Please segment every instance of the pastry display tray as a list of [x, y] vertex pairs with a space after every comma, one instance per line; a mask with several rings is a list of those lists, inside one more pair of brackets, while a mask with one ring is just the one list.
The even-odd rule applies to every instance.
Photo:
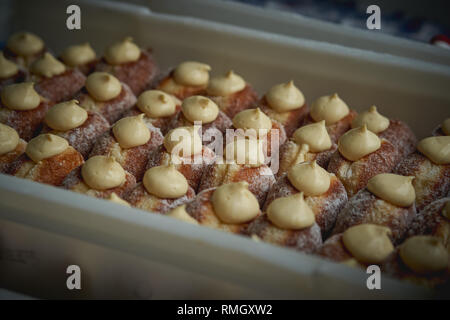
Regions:
[[[43, 298], [348, 298], [431, 298], [436, 293], [382, 275], [381, 290], [368, 290], [366, 282], [369, 275], [363, 271], [283, 248], [203, 227], [191, 225], [171, 218], [134, 209], [56, 188], [0, 174], [0, 287]], [[450, 67], [318, 42], [258, 31], [192, 18], [153, 13], [145, 7], [100, 1], [44, 1], [15, 1], [12, 16], [13, 30], [29, 30], [42, 36], [50, 48], [57, 52], [69, 44], [89, 41], [98, 52], [114, 40], [130, 35], [142, 46], [152, 46], [157, 60], [163, 71], [181, 61], [193, 59], [211, 64], [214, 75], [232, 68], [250, 82], [261, 94], [273, 84], [292, 79], [302, 89], [308, 102], [323, 94], [338, 92], [353, 109], [364, 110], [374, 103], [386, 116], [404, 119], [420, 137], [424, 137], [450, 113]], [[74, 2], [80, 6], [82, 15], [82, 30], [66, 30], [66, 7]], [[81, 270], [81, 290], [68, 290], [66, 284], [68, 265], [78, 265]]]

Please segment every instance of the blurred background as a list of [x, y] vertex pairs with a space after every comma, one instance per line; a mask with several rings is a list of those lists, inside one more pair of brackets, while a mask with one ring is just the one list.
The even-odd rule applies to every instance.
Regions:
[[[235, 2], [259, 8], [271, 9], [286, 12], [320, 20], [326, 22], [362, 29], [366, 29], [366, 22], [368, 15], [365, 11], [369, 5], [376, 4], [381, 8], [382, 28], [376, 32], [427, 43], [431, 42], [434, 37], [440, 35], [441, 40], [450, 38], [450, 1], [444, 0], [413, 1], [409, 0], [352, 0], [206, 0], [206, 2]], [[141, 5], [147, 5], [151, 8], [162, 8], [166, 11], [181, 11], [177, 6], [188, 9], [191, 2], [197, 3], [197, 0], [181, 0], [177, 1], [155, 0], [98, 0], [102, 1], [119, 1]], [[8, 20], [11, 5], [14, 0], [0, 0], [0, 20], [2, 24], [0, 31], [0, 39], [5, 39], [9, 31], [4, 22]]]
[[379, 6], [381, 10], [382, 22], [382, 28], [380, 32], [424, 42], [430, 42], [433, 37], [440, 34], [450, 36], [450, 1], [446, 0], [419, 1], [403, 0], [299, 0], [220, 0], [223, 1], [234, 1], [262, 7], [297, 13], [305, 16], [315, 18], [329, 22], [365, 29], [367, 17], [366, 10], [369, 5], [374, 4]]

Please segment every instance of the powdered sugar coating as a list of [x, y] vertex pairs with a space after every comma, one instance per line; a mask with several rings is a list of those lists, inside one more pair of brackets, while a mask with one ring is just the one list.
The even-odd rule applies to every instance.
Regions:
[[201, 154], [193, 155], [190, 157], [185, 159], [181, 158], [177, 158], [182, 162], [176, 165], [170, 153], [165, 149], [164, 145], [162, 145], [150, 152], [149, 157], [148, 163], [146, 168], [149, 169], [156, 166], [167, 165], [171, 163], [175, 165], [176, 169], [185, 176], [190, 186], [196, 191], [199, 185], [203, 172], [208, 165], [214, 163], [216, 157], [214, 152], [210, 149], [204, 146], [203, 146]]
[[111, 130], [102, 135], [94, 146], [89, 156], [90, 157], [101, 155], [112, 155], [121, 164], [124, 169], [134, 175], [137, 181], [140, 181], [145, 173], [150, 153], [163, 143], [164, 138], [159, 128], [156, 128], [150, 125], [151, 126], [147, 126], [150, 131], [150, 139], [143, 145], [125, 149], [121, 148], [112, 131]]
[[352, 254], [346, 249], [342, 241], [342, 233], [338, 234], [332, 236], [326, 240], [322, 246], [316, 251], [316, 254], [328, 259], [338, 262], [342, 262], [353, 258]]
[[322, 239], [320, 227], [315, 223], [310, 227], [300, 230], [287, 230], [279, 228], [276, 226], [268, 219], [266, 214], [264, 214], [251, 223], [246, 230], [247, 235], [255, 235], [264, 241], [274, 244], [293, 248], [306, 253], [314, 253], [322, 244]]
[[[280, 163], [278, 172], [276, 174], [277, 177], [280, 177], [284, 174], [294, 165], [302, 162], [297, 162], [302, 147], [290, 139], [280, 147]], [[304, 155], [304, 161], [312, 162], [314, 159], [318, 165], [326, 169], [327, 169], [329, 162], [331, 157], [337, 149], [337, 144], [333, 143], [330, 149], [318, 153], [308, 152]]]
[[407, 124], [402, 121], [398, 120], [391, 120], [388, 128], [379, 134], [379, 137], [387, 140], [393, 144], [396, 148], [398, 152], [398, 159], [394, 162], [398, 163], [402, 159], [408, 155], [414, 152], [417, 144], [417, 139], [415, 135], [412, 131]]
[[173, 208], [177, 207], [191, 200], [195, 197], [195, 191], [189, 186], [187, 193], [181, 197], [174, 199], [162, 199], [148, 193], [142, 183], [139, 183], [131, 192], [130, 194], [125, 197], [126, 202], [127, 201], [134, 207], [145, 210], [150, 212], [165, 213], [169, 211]]
[[38, 107], [35, 108], [35, 109], [23, 111], [9, 109], [3, 105], [0, 100], [0, 122], [9, 126], [15, 129], [21, 138], [28, 142], [32, 138], [41, 130], [42, 122], [47, 112], [54, 103], [43, 99]]
[[328, 171], [334, 173], [341, 181], [344, 185], [347, 191], [349, 197], [351, 197], [366, 186], [369, 179], [381, 173], [391, 172], [395, 165], [398, 158], [398, 153], [396, 148], [389, 141], [382, 139], [380, 148], [373, 152], [354, 162], [348, 160], [343, 157], [338, 150], [333, 155], [330, 160], [328, 167]]
[[220, 110], [226, 114], [231, 119], [238, 113], [246, 109], [254, 108], [256, 105], [258, 100], [258, 96], [255, 90], [248, 84], [247, 84], [244, 89], [231, 95], [222, 97], [223, 96], [207, 96], [212, 100], [218, 105]]
[[205, 170], [199, 185], [198, 191], [200, 192], [206, 189], [217, 187], [223, 184], [242, 181], [245, 181], [249, 184], [248, 188], [256, 197], [261, 207], [264, 203], [268, 192], [275, 182], [275, 178], [270, 168], [265, 165], [262, 165], [258, 167], [252, 167], [247, 165], [229, 164], [217, 164], [217, 163], [208, 166]]
[[[330, 174], [330, 186], [326, 193], [319, 196], [306, 196], [305, 201], [315, 214], [316, 222], [320, 228], [323, 236], [325, 237], [334, 226], [339, 213], [347, 202], [347, 194], [344, 187], [337, 177], [333, 174]], [[286, 174], [285, 174], [276, 182], [270, 190], [262, 211], [266, 211], [271, 202], [280, 197], [286, 197], [299, 192], [290, 182]]]
[[67, 140], [69, 144], [82, 154], [85, 159], [86, 159], [89, 153], [96, 142], [105, 132], [109, 130], [110, 126], [108, 122], [104, 117], [97, 113], [88, 111], [88, 117], [82, 125], [78, 127], [65, 132], [57, 131], [52, 129], [45, 124], [43, 126], [42, 133], [51, 133], [62, 137]]
[[58, 102], [70, 99], [78, 92], [79, 92], [84, 85], [86, 80], [86, 76], [77, 69], [70, 69], [59, 75], [54, 76], [50, 78], [42, 77], [33, 75], [30, 79], [36, 82], [35, 86], [35, 90], [42, 96], [46, 98], [51, 101]]
[[100, 113], [110, 124], [112, 124], [121, 118], [122, 114], [126, 111], [130, 109], [135, 105], [137, 100], [136, 97], [131, 90], [125, 83], [121, 83], [122, 89], [119, 95], [115, 98], [105, 102], [95, 101], [87, 92], [85, 88], [74, 98], [79, 101], [80, 106], [81, 106], [88, 111], [92, 111]]
[[435, 164], [418, 152], [416, 152], [411, 154], [398, 164], [393, 173], [395, 173], [406, 176], [413, 176], [416, 178], [412, 181], [416, 194], [416, 206], [418, 211], [422, 210], [427, 205], [436, 200], [446, 196], [450, 191], [450, 165], [439, 165]]
[[409, 237], [417, 235], [431, 235], [440, 238], [445, 246], [448, 248], [450, 247], [450, 220], [442, 215], [443, 209], [446, 203], [450, 201], [450, 197], [446, 197], [435, 201], [431, 203], [418, 213], [412, 222], [410, 228], [407, 233], [408, 238]]
[[159, 70], [151, 53], [151, 48], [146, 50], [141, 50], [141, 54], [138, 60], [118, 65], [109, 65], [103, 58], [96, 66], [96, 71], [101, 71], [111, 73], [121, 81], [127, 84], [136, 96], [143, 92], [146, 88], [150, 87], [158, 74]]
[[336, 225], [333, 231], [333, 235], [338, 234], [343, 232], [352, 226], [364, 223], [369, 223], [389, 227], [392, 232], [391, 238], [394, 243], [398, 243], [405, 235], [412, 222], [416, 215], [415, 205], [405, 208], [396, 206], [375, 196], [366, 189], [360, 191], [350, 199], [340, 213], [336, 221]]

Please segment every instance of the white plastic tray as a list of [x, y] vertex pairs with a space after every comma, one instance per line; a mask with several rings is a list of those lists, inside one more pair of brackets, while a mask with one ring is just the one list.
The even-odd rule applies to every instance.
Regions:
[[[239, 3], [233, 1], [215, 0], [133, 0], [133, 2], [142, 5], [148, 5], [152, 11], [199, 18], [212, 21], [221, 22], [283, 35], [338, 44], [350, 47], [362, 49], [416, 59], [450, 66], [450, 54], [448, 50], [417, 41], [392, 36], [383, 32], [383, 16], [385, 3], [380, 3], [382, 14], [382, 30], [370, 30], [331, 23], [289, 12]], [[366, 1], [368, 6], [372, 2]]]
[[[137, 210], [13, 177], [0, 175], [0, 286], [39, 297], [152, 298], [407, 298], [432, 297], [432, 292], [384, 277], [381, 290], [368, 290], [366, 285], [367, 276], [364, 272], [297, 252], [210, 229], [186, 224], [166, 217]], [[188, 58], [210, 63], [216, 73], [232, 68], [241, 74], [261, 92], [278, 82], [294, 79], [309, 101], [320, 95], [336, 91], [355, 109], [362, 110], [375, 103], [384, 114], [406, 120], [420, 136], [424, 136], [450, 112], [450, 68], [442, 66], [306, 40], [298, 39], [193, 19], [153, 13], [141, 7], [103, 2], [79, 2], [82, 10], [82, 31], [65, 30], [65, 7], [74, 1], [46, 1], [38, 2], [18, 1], [14, 10], [14, 29], [27, 29], [42, 35], [50, 46], [57, 51], [70, 44], [88, 40], [98, 49], [123, 36], [132, 35], [139, 44], [154, 46], [157, 59], [164, 69]], [[82, 272], [82, 291], [67, 291], [65, 269], [71, 264], [80, 265]]]

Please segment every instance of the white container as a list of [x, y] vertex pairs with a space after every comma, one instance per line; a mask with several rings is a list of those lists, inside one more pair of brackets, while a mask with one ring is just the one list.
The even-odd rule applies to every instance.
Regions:
[[[131, 0], [135, 3], [149, 7], [152, 11], [194, 17], [219, 22], [228, 23], [244, 27], [306, 39], [328, 42], [355, 48], [416, 59], [450, 66], [450, 52], [446, 49], [417, 41], [394, 36], [384, 33], [384, 20], [385, 8], [391, 9], [401, 5], [385, 1], [379, 4], [381, 11], [381, 30], [369, 30], [361, 28], [339, 25], [290, 12], [244, 4], [232, 1], [216, 0]], [[375, 3], [367, 0], [357, 4], [363, 8]], [[415, 4], [409, 3], [404, 5], [408, 5], [410, 9]]]
[[[141, 211], [29, 181], [0, 174], [0, 286], [37, 297], [110, 298], [406, 298], [433, 297], [433, 292], [382, 276], [382, 290], [368, 290], [366, 286], [367, 273], [298, 252], [207, 228], [190, 225], [164, 216]], [[101, 2], [79, 2], [82, 12], [82, 30], [74, 31], [65, 30], [66, 8], [70, 1], [46, 1], [39, 2], [17, 1], [15, 5], [13, 20], [15, 29], [29, 30], [41, 35], [57, 53], [68, 44], [90, 41], [98, 51], [112, 41], [131, 34], [140, 45], [154, 47], [157, 61], [164, 69], [190, 58], [212, 64], [214, 72], [224, 72], [231, 67], [241, 74], [262, 93], [274, 83], [294, 79], [309, 102], [318, 96], [337, 91], [352, 108], [362, 110], [375, 103], [385, 115], [402, 119], [410, 124], [419, 136], [425, 136], [446, 116], [450, 116], [450, 68], [433, 64], [289, 37], [244, 29], [200, 20], [153, 13], [143, 7]], [[66, 267], [73, 264], [80, 265], [82, 272], [82, 291], [69, 291], [66, 287]]]

